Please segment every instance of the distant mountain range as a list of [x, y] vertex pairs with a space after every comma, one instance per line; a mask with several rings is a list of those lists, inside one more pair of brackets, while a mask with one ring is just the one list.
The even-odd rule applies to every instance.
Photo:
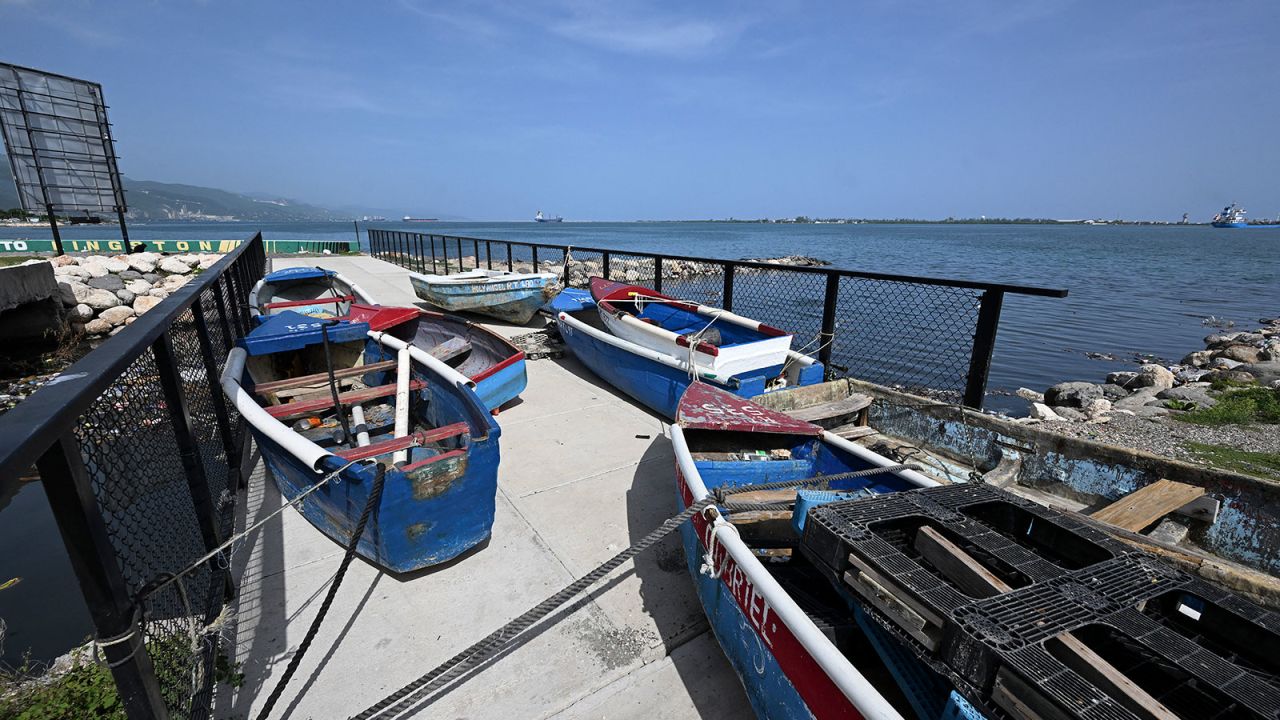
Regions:
[[[214, 220], [275, 222], [298, 221], [332, 221], [349, 220], [371, 212], [350, 208], [333, 210], [263, 193], [239, 193], [199, 186], [130, 179], [124, 178], [129, 220], [144, 221], [179, 220], [206, 221]], [[20, 204], [16, 191], [4, 173], [0, 175], [0, 209], [19, 208]]]

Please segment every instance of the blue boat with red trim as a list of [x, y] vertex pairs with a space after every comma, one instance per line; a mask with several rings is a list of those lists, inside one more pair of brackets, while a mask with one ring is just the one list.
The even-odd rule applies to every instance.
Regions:
[[[764, 497], [732, 496], [694, 516], [681, 530], [688, 568], [712, 628], [760, 719], [854, 718], [897, 718], [910, 715], [912, 700], [899, 693], [854, 624], [848, 603], [799, 551], [799, 538], [807, 510], [818, 504], [865, 495], [894, 492], [938, 484], [914, 471], [900, 469], [860, 478], [833, 479], [824, 485], [807, 484], [801, 489], [764, 491]], [[724, 489], [747, 490], [756, 485], [814, 478], [895, 465], [892, 461], [814, 425], [760, 406], [706, 383], [693, 383], [681, 399], [670, 437], [675, 452], [676, 490], [681, 509]], [[944, 691], [939, 702], [952, 702]]]
[[350, 279], [335, 271], [317, 267], [290, 267], [268, 273], [251, 288], [248, 299], [250, 314], [256, 320], [260, 320], [274, 313], [289, 310], [304, 315], [325, 318], [342, 317], [349, 313], [351, 306], [356, 303], [371, 305], [376, 303], [371, 296]]
[[727, 311], [674, 299], [647, 288], [591, 278], [591, 292], [594, 302], [589, 304], [576, 296], [572, 305], [563, 304], [556, 316], [557, 327], [566, 345], [584, 365], [616, 387], [664, 417], [674, 418], [679, 400], [695, 376], [702, 381], [747, 398], [786, 388], [818, 383], [823, 381], [824, 367], [813, 358], [790, 349], [791, 334]]
[[368, 499], [378, 462], [387, 466], [383, 494], [356, 549], [361, 556], [385, 570], [402, 574], [450, 560], [488, 539], [494, 517], [500, 430], [486, 406], [476, 394], [474, 382], [442, 360], [377, 326], [404, 329], [407, 308], [370, 308], [355, 319], [323, 320], [287, 310], [270, 315], [229, 352], [221, 387], [250, 428], [281, 494], [315, 527], [340, 544], [346, 544]]

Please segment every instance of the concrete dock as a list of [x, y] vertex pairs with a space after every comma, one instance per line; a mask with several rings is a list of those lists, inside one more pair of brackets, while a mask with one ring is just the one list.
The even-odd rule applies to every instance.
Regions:
[[[358, 559], [353, 563], [320, 632], [279, 703], [272, 717], [331, 718], [353, 715], [438, 665], [633, 543], [676, 512], [672, 453], [665, 422], [618, 393], [568, 355], [528, 362], [529, 385], [519, 401], [498, 416], [502, 432], [496, 521], [488, 544], [442, 566], [406, 576], [391, 576]], [[753, 716], [739, 682], [724, 657], [698, 604], [677, 536], [673, 536], [600, 582], [584, 601], [557, 612], [529, 631], [516, 646], [415, 707], [415, 715], [445, 718], [743, 718]], [[228, 651], [245, 676], [237, 692], [221, 685], [215, 717], [254, 717], [283, 672], [314, 617], [343, 556], [343, 548], [321, 534], [290, 507], [252, 534], [232, 560], [240, 598], [226, 632]], [[348, 276], [385, 305], [418, 304], [403, 268], [364, 256], [272, 260], [272, 269], [321, 263]], [[240, 529], [280, 509], [282, 498], [259, 463], [237, 520]], [[512, 337], [540, 329], [544, 320], [537, 318], [527, 327], [488, 326]]]

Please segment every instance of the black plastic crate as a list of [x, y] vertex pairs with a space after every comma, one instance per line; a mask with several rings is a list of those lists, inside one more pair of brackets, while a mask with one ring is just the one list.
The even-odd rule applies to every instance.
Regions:
[[[831, 504], [813, 509], [808, 519], [801, 549], [847, 593], [855, 593], [868, 614], [936, 669], [948, 675], [962, 692], [983, 706], [1008, 708], [1010, 692], [1026, 705], [1025, 712], [1043, 717], [1126, 718], [1143, 716], [1120, 693], [1107, 694], [1090, 667], [1080, 661], [1079, 645], [1102, 657], [1182, 718], [1280, 718], [1280, 659], [1272, 659], [1280, 641], [1280, 616], [1126, 546], [1072, 517], [980, 485], [956, 485]], [[966, 595], [914, 551], [912, 537], [925, 524], [963, 548], [1014, 588], [1002, 594], [977, 598]]]

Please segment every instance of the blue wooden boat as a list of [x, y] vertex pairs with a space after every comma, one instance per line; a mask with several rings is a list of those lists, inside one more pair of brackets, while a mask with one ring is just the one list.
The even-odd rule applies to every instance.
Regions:
[[472, 381], [447, 364], [387, 332], [371, 330], [369, 321], [322, 320], [286, 310], [269, 316], [230, 352], [222, 378], [222, 388], [250, 427], [279, 490], [287, 499], [295, 499], [335, 472], [341, 481], [325, 483], [302, 500], [297, 509], [318, 529], [340, 544], [346, 544], [366, 501], [375, 475], [374, 462], [387, 464], [383, 495], [358, 546], [359, 555], [387, 570], [400, 574], [444, 562], [488, 539], [494, 516], [500, 429], [476, 394]]
[[[596, 306], [586, 306], [579, 310], [560, 311], [556, 317], [558, 329], [566, 345], [584, 365], [611, 384], [664, 417], [673, 418], [679, 401], [695, 374], [703, 381], [743, 397], [751, 397], [787, 387], [815, 384], [823, 380], [824, 366], [812, 358], [788, 349], [782, 351], [783, 361], [741, 371], [731, 375], [721, 374], [707, 365], [704, 358], [710, 355], [700, 352], [706, 340], [696, 340], [694, 349], [679, 346], [675, 340], [666, 349], [647, 346], [611, 333]], [[681, 303], [648, 289], [615, 284], [614, 292], [644, 292], [649, 297], [666, 299], [665, 303], [651, 302], [646, 309], [655, 312]], [[725, 337], [734, 337], [727, 328]]]
[[447, 275], [409, 273], [411, 284], [417, 296], [434, 306], [450, 312], [466, 311], [485, 315], [518, 325], [525, 325], [539, 309], [559, 293], [561, 286], [555, 273], [541, 272], [523, 273], [478, 269]]
[[[938, 484], [908, 469], [860, 478], [836, 480], [823, 487], [789, 492], [796, 510], [776, 511], [767, 517], [757, 509], [734, 511], [732, 504], [720, 504], [692, 517], [681, 529], [688, 568], [713, 631], [742, 682], [757, 717], [773, 719], [852, 718], [900, 718], [903, 702], [900, 694], [892, 704], [885, 694], [894, 683], [866, 673], [876, 656], [856, 642], [856, 628], [841, 627], [838, 618], [852, 618], [848, 604], [797, 549], [807, 508], [834, 500]], [[706, 497], [718, 488], [738, 488], [888, 466], [896, 463], [813, 425], [758, 405], [706, 383], [694, 383], [681, 399], [670, 437], [675, 453], [677, 495], [681, 509]], [[759, 504], [770, 498], [740, 498]]]
[[369, 323], [372, 331], [385, 330], [388, 334], [423, 350], [460, 372], [475, 384], [475, 392], [488, 409], [495, 411], [521, 394], [527, 385], [526, 354], [504, 337], [482, 326], [457, 316], [413, 308], [372, 306], [355, 303], [346, 319]]
[[304, 315], [323, 318], [334, 318], [349, 314], [352, 303], [374, 304], [374, 300], [354, 282], [335, 271], [319, 267], [291, 267], [267, 273], [249, 292], [249, 307], [251, 315], [256, 319], [261, 319], [273, 313], [288, 310]]

